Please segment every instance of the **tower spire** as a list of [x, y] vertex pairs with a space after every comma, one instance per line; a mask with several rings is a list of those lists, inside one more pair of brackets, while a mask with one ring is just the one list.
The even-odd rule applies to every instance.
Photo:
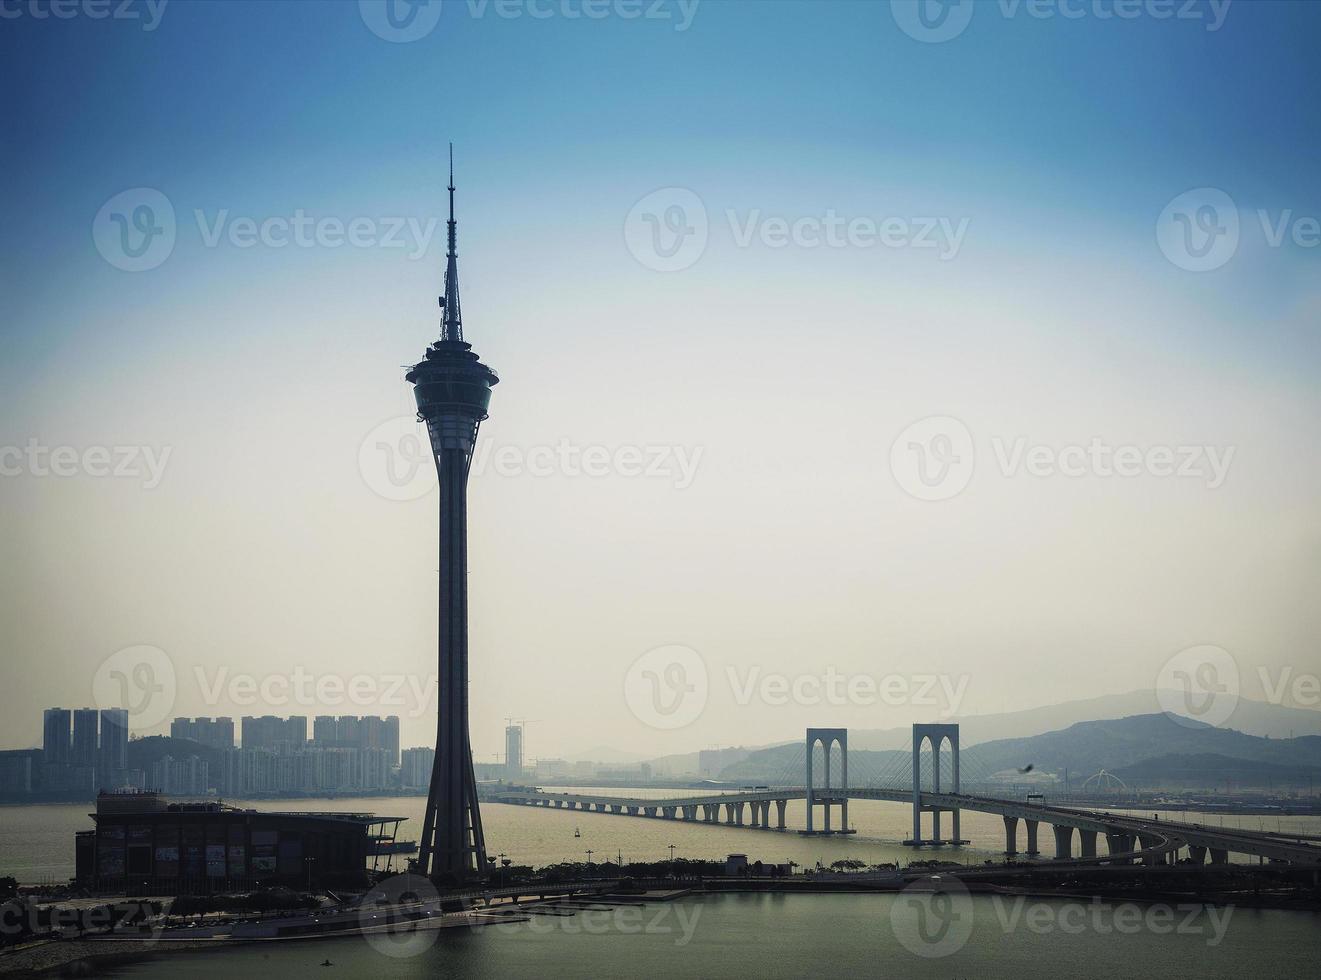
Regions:
[[442, 315], [441, 341], [463, 341], [462, 320], [457, 268], [456, 225], [454, 206], [453, 147], [452, 141], [449, 146], [450, 166], [450, 176], [448, 188], [449, 198], [449, 205], [447, 263], [445, 277], [445, 293], [441, 299]]

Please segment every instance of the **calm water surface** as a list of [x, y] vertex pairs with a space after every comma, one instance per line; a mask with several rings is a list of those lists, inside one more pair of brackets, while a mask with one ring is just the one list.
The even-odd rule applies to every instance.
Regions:
[[174, 978], [184, 969], [191, 980], [245, 976], [279, 976], [288, 980], [360, 975], [376, 978], [469, 977], [759, 977], [874, 976], [904, 978], [1112, 978], [1159, 977], [1166, 980], [1244, 977], [1300, 978], [1321, 976], [1321, 923], [1314, 915], [1233, 909], [1218, 936], [1205, 916], [1182, 931], [1164, 922], [1119, 934], [1103, 916], [1098, 927], [1076, 924], [1059, 901], [1033, 903], [1031, 929], [1026, 916], [1012, 920], [1012, 906], [979, 896], [961, 910], [971, 928], [935, 949], [941, 956], [918, 956], [898, 937], [916, 935], [915, 914], [904, 895], [727, 895], [653, 904], [626, 917], [537, 918], [534, 922], [429, 933], [417, 949], [391, 947], [392, 955], [358, 937], [261, 945], [161, 956], [105, 970], [105, 975], [123, 978]]
[[[517, 863], [535, 865], [584, 860], [590, 848], [595, 862], [621, 854], [625, 861], [654, 861], [669, 857], [671, 843], [679, 856], [722, 859], [731, 852], [772, 863], [794, 861], [805, 867], [856, 857], [869, 863], [909, 862], [915, 853], [898, 843], [911, 835], [911, 815], [907, 805], [878, 801], [851, 801], [850, 822], [859, 832], [847, 838], [802, 837], [792, 830], [780, 833], [576, 811], [490, 804], [481, 807], [489, 854], [504, 853]], [[94, 826], [88, 815], [92, 804], [0, 807], [0, 875], [11, 874], [22, 882], [65, 881], [74, 874], [74, 833]], [[370, 799], [226, 801], [234, 805], [262, 809], [322, 811], [364, 811], [409, 818], [400, 828], [401, 839], [416, 839], [421, 830], [425, 798], [414, 796]], [[963, 812], [961, 831], [973, 846], [958, 849], [924, 850], [922, 856], [975, 863], [999, 859], [1004, 848], [1004, 826], [999, 816]], [[1321, 835], [1321, 817], [1230, 817], [1169, 813], [1169, 818], [1229, 826]], [[685, 795], [683, 790], [580, 789], [581, 792], [656, 797]], [[785, 818], [791, 829], [805, 826], [803, 801], [791, 801]], [[1038, 846], [1054, 846], [1049, 831], [1043, 828]], [[1025, 831], [1019, 827], [1019, 849], [1025, 849]]]

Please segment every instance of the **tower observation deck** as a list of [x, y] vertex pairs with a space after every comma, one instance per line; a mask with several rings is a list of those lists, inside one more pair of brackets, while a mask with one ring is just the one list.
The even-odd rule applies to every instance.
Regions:
[[458, 281], [452, 152], [451, 147], [447, 264], [440, 339], [428, 347], [423, 358], [406, 373], [406, 380], [414, 385], [419, 421], [425, 422], [438, 474], [439, 492], [438, 714], [436, 751], [415, 871], [444, 884], [464, 884], [482, 877], [488, 868], [476, 788], [469, 732], [468, 693], [467, 544], [467, 477], [479, 426], [488, 414], [491, 389], [499, 381], [495, 372], [484, 364], [463, 337]]

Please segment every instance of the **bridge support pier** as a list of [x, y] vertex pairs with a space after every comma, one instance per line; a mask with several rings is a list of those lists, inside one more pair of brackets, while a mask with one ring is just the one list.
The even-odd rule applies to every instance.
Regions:
[[1188, 848], [1190, 860], [1195, 864], [1200, 865], [1205, 862], [1207, 849], [1205, 846], [1193, 845], [1189, 844]]
[[1091, 830], [1079, 829], [1080, 851], [1080, 856], [1084, 858], [1095, 858], [1097, 855], [1096, 843], [1097, 839], [1097, 831]]
[[1069, 826], [1053, 825], [1056, 849], [1055, 860], [1069, 860], [1072, 856], [1072, 838], [1074, 828]]
[[786, 829], [785, 815], [788, 800], [776, 800], [775, 804], [777, 808], [777, 829], [782, 830]]
[[[1106, 835], [1108, 852], [1112, 855], [1124, 854], [1130, 852], [1133, 848], [1133, 836], [1118, 831], [1112, 832], [1107, 830]], [[1128, 864], [1132, 862], [1130, 858], [1121, 857], [1112, 860], [1111, 864]]]
[[705, 822], [712, 823], [718, 822], [719, 816], [720, 804], [711, 805], [707, 804], [702, 804], [703, 814], [703, 819]]
[[1039, 822], [1035, 820], [1025, 819], [1024, 823], [1025, 825], [1027, 849], [1026, 854], [1030, 857], [1035, 857], [1039, 855], [1037, 836], [1038, 826]]
[[645, 816], [654, 818], [657, 813], [657, 807], [653, 806], [643, 807], [643, 811]]
[[[1142, 864], [1149, 866], [1153, 866], [1165, 863], [1165, 858], [1163, 854], [1149, 854], [1142, 857]], [[1139, 839], [1142, 846], [1145, 849], [1153, 848], [1160, 845], [1161, 838], [1153, 836], [1139, 835]]]
[[684, 821], [695, 821], [696, 819], [697, 806], [693, 805], [687, 805], [682, 807], [682, 813]]
[[1228, 863], [1228, 851], [1224, 849], [1210, 848], [1209, 851], [1211, 864], [1224, 864]]
[[1012, 857], [1017, 855], [1017, 827], [1019, 820], [1017, 817], [1005, 815], [1003, 819], [1005, 827], [1006, 839], [1005, 856]]
[[726, 824], [732, 826], [734, 823], [734, 804], [725, 804], [726, 820], [725, 819]]

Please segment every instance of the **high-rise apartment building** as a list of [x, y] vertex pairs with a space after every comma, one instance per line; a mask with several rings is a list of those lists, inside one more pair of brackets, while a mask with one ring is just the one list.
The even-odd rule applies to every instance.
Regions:
[[67, 766], [71, 760], [71, 713], [69, 709], [53, 707], [45, 709], [43, 716], [43, 762], [49, 766]]
[[97, 762], [99, 719], [98, 711], [94, 708], [80, 708], [73, 711], [71, 761], [74, 766], [89, 768], [95, 767]]

